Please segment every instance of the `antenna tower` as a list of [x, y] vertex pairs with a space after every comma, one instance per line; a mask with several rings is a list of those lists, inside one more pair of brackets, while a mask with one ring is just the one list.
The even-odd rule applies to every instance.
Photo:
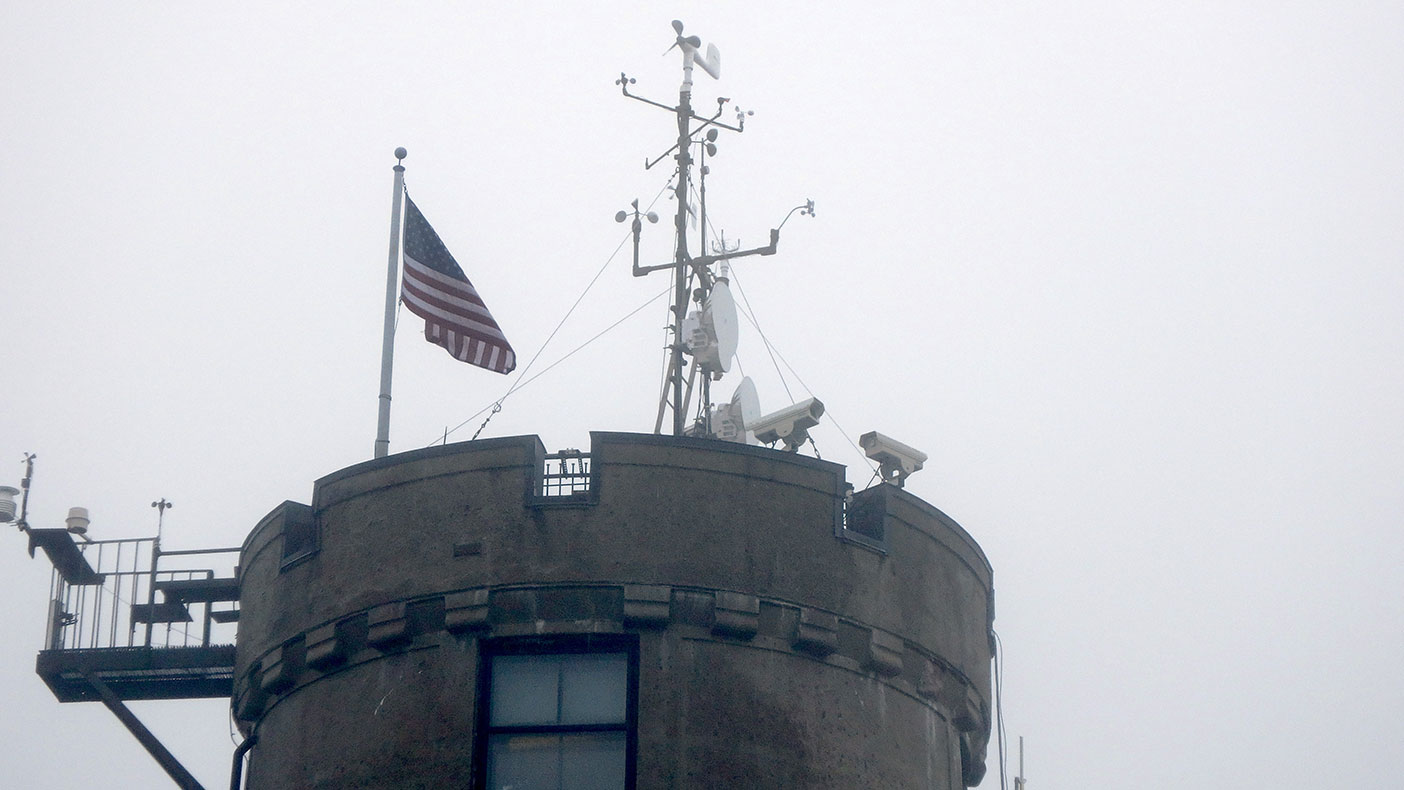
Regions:
[[[676, 118], [677, 140], [669, 150], [644, 164], [647, 170], [671, 155], [677, 163], [674, 192], [676, 210], [674, 219], [675, 241], [673, 261], [641, 267], [638, 256], [643, 215], [656, 222], [656, 214], [642, 215], [635, 200], [632, 212], [618, 212], [617, 222], [633, 216], [633, 275], [642, 277], [654, 271], [671, 270], [674, 274], [668, 370], [654, 433], [661, 432], [665, 410], [672, 408], [672, 435], [682, 435], [687, 431], [686, 412], [699, 370], [710, 375], [702, 375], [701, 408], [702, 420], [709, 420], [710, 378], [720, 376], [731, 360], [723, 360], [719, 369], [710, 369], [695, 358], [690, 374], [685, 376], [686, 354], [692, 353], [685, 328], [691, 299], [705, 306], [718, 279], [710, 267], [727, 259], [756, 255], [774, 255], [778, 244], [779, 228], [771, 229], [768, 245], [751, 249], [717, 250], [707, 255], [705, 233], [705, 185], [700, 192], [699, 256], [690, 254], [687, 231], [692, 208], [690, 201], [694, 145], [701, 145], [701, 158], [716, 154], [715, 141], [721, 129], [739, 133], [744, 131], [744, 118], [751, 113], [736, 110], [736, 126], [719, 121], [730, 98], [717, 98], [717, 111], [708, 118], [695, 114], [692, 103], [692, 78], [694, 65], [700, 67], [715, 80], [720, 74], [720, 55], [715, 45], [709, 43], [703, 55], [700, 37], [683, 35], [683, 22], [671, 22], [677, 38], [668, 51], [677, 48], [683, 53], [683, 75], [677, 106], [670, 106], [630, 93], [629, 86], [636, 81], [621, 72], [618, 81], [624, 96], [672, 112]], [[813, 201], [808, 201], [795, 209], [813, 215]], [[697, 286], [693, 291], [688, 287], [695, 277]], [[700, 167], [703, 180], [708, 168]]]

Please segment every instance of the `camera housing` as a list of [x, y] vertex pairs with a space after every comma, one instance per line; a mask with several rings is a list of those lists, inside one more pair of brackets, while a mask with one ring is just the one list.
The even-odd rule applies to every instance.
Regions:
[[786, 451], [795, 452], [808, 438], [808, 429], [817, 425], [824, 411], [824, 405], [817, 399], [812, 397], [793, 405], [759, 418], [746, 427], [752, 431], [757, 441], [766, 444], [773, 444], [778, 441], [784, 441]]
[[922, 469], [928, 456], [924, 453], [876, 431], [870, 431], [859, 437], [859, 443], [867, 457], [879, 463], [883, 481], [902, 487], [907, 476]]

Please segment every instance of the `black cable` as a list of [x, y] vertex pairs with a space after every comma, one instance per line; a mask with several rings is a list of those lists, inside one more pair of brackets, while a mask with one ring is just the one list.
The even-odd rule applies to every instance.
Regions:
[[[671, 291], [671, 285], [668, 289], [657, 294], [557, 360], [549, 366], [530, 378], [515, 385], [507, 394], [512, 394], [524, 388], [575, 354], [627, 320]], [[508, 396], [504, 395], [502, 399], [483, 407], [447, 433], [452, 433], [470, 422], [490, 409], [500, 410], [500, 402]], [[436, 438], [435, 443], [442, 441]]]
[[[490, 408], [492, 411], [474, 434], [473, 439], [476, 439], [491, 418], [500, 411], [503, 402], [536, 376], [524, 383], [523, 378], [532, 367], [572, 314], [632, 236], [632, 231], [626, 233], [622, 240], [589, 282], [585, 288], [525, 366], [520, 369], [515, 380], [504, 395], [488, 406], [474, 414], [453, 428], [445, 431], [441, 438], [437, 438], [427, 446], [431, 446], [440, 441], [447, 442], [447, 436], [457, 431]], [[669, 180], [650, 203], [646, 210], [650, 210], [668, 189], [672, 181], [671, 177]], [[565, 359], [564, 357], [552, 365], [552, 367]]]

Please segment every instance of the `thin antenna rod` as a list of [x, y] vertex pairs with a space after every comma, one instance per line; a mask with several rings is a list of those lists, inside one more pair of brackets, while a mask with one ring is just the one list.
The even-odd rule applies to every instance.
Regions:
[[401, 211], [404, 188], [403, 183], [404, 168], [401, 161], [408, 155], [406, 149], [400, 147], [393, 151], [398, 163], [393, 167], [394, 177], [391, 232], [389, 245], [384, 326], [377, 434], [374, 447], [374, 458], [382, 458], [388, 454], [389, 442], [389, 428], [396, 306], [398, 301], [398, 289], [399, 257], [401, 245]]
[[19, 518], [15, 522], [18, 529], [24, 532], [28, 532], [29, 528], [27, 521], [28, 506], [35, 459], [38, 455], [31, 453], [24, 453], [25, 475], [21, 482], [22, 495]]

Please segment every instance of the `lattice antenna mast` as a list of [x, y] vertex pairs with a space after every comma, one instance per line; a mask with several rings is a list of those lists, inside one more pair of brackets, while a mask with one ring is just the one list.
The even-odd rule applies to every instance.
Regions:
[[696, 258], [689, 251], [687, 232], [690, 213], [690, 191], [694, 144], [701, 143], [708, 152], [714, 153], [718, 128], [743, 133], [745, 113], [738, 111], [736, 126], [719, 121], [729, 98], [718, 98], [716, 113], [710, 117], [695, 115], [692, 105], [693, 70], [696, 65], [716, 80], [720, 74], [720, 55], [715, 45], [709, 44], [703, 54], [698, 36], [683, 36], [683, 22], [675, 20], [671, 23], [677, 37], [668, 52], [677, 47], [683, 54], [683, 73], [677, 106], [671, 106], [629, 93], [629, 86], [636, 81], [621, 72], [618, 82], [625, 96], [671, 112], [676, 118], [677, 140], [669, 150], [644, 164], [649, 169], [670, 155], [677, 161], [674, 195], [676, 204], [674, 257], [671, 262], [648, 266], [639, 264], [639, 242], [642, 228], [641, 215], [656, 222], [655, 214], [642, 215], [635, 200], [632, 212], [621, 211], [616, 216], [617, 222], [633, 216], [634, 276], [643, 276], [653, 271], [672, 270], [674, 274], [671, 333], [667, 379], [654, 432], [661, 432], [665, 409], [672, 407], [673, 435], [683, 435], [686, 429], [687, 399], [684, 390], [687, 344], [683, 330], [689, 303], [689, 281], [694, 274], [698, 279], [697, 299], [704, 303], [715, 280], [709, 266], [720, 261], [737, 257], [775, 254], [780, 230], [771, 229], [769, 245], [747, 250], [722, 251], [709, 255], [704, 248]]

